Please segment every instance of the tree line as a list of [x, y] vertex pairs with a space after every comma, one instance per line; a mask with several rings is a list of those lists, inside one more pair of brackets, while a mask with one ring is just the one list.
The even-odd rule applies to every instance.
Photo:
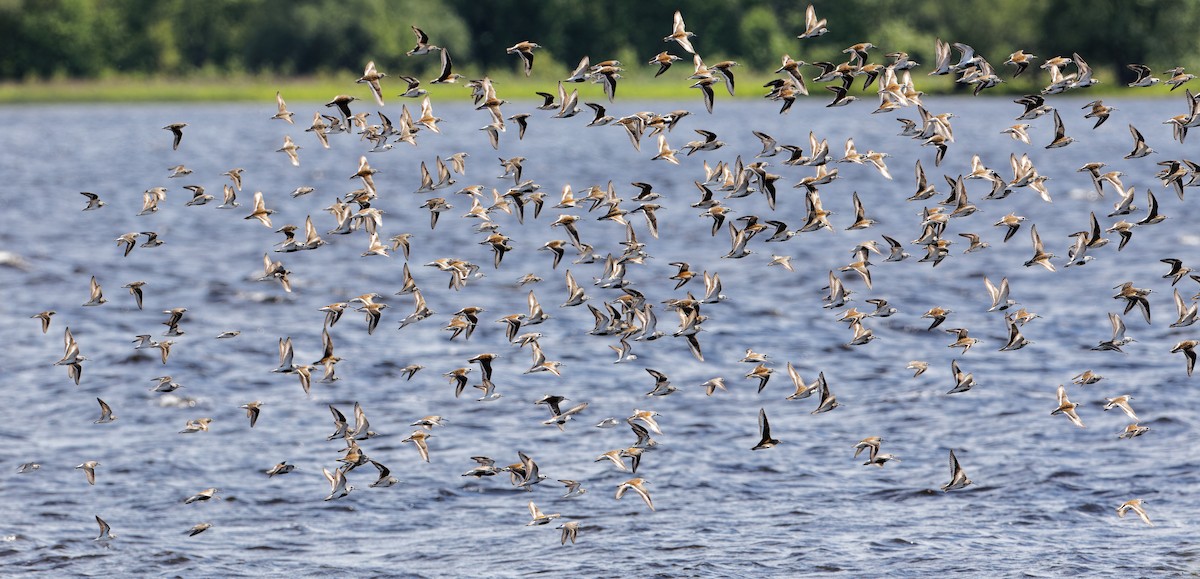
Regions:
[[595, 61], [618, 58], [627, 69], [654, 69], [645, 63], [662, 49], [686, 57], [675, 44], [661, 41], [671, 30], [673, 11], [681, 10], [697, 50], [710, 62], [732, 58], [752, 70], [773, 70], [784, 53], [806, 61], [844, 61], [843, 47], [870, 41], [882, 50], [872, 58], [883, 63], [882, 51], [903, 50], [930, 67], [935, 39], [968, 43], [998, 67], [1017, 48], [1045, 57], [1078, 52], [1099, 72], [1129, 76], [1123, 65], [1142, 62], [1158, 70], [1195, 64], [1200, 52], [1200, 2], [1189, 0], [1123, 0], [1115, 3], [1090, 0], [814, 0], [818, 17], [828, 19], [829, 33], [817, 39], [797, 40], [804, 27], [805, 2], [774, 0], [711, 1], [703, 0], [586, 2], [574, 0], [493, 0], [203, 0], [0, 0], [0, 80], [152, 75], [186, 76], [204, 74], [312, 75], [361, 70], [368, 59], [392, 74], [427, 74], [438, 67], [437, 56], [407, 58], [404, 53], [415, 44], [412, 24], [426, 30], [435, 45], [448, 47], [460, 72], [471, 75], [500, 69], [514, 72], [521, 64], [503, 49], [525, 39], [540, 43], [536, 67], [555, 72], [570, 68], [585, 54]]

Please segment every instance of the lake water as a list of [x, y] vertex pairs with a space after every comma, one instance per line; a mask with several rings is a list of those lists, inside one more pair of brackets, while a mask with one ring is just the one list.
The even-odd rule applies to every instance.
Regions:
[[[294, 292], [262, 281], [262, 255], [284, 238], [248, 216], [254, 191], [262, 191], [276, 228], [311, 218], [322, 233], [336, 226], [324, 207], [361, 185], [352, 176], [369, 145], [352, 135], [332, 135], [328, 151], [302, 129], [319, 103], [291, 103], [298, 125], [270, 119], [275, 104], [6, 107], [0, 139], [0, 226], [4, 391], [0, 414], [0, 564], [10, 573], [113, 575], [597, 576], [1000, 575], [1171, 576], [1200, 569], [1200, 453], [1195, 452], [1200, 401], [1175, 342], [1197, 337], [1197, 327], [1177, 328], [1166, 257], [1200, 264], [1195, 188], [1183, 202], [1154, 178], [1157, 161], [1194, 156], [1195, 147], [1174, 142], [1163, 119], [1185, 111], [1182, 100], [1110, 99], [1119, 110], [1098, 130], [1082, 117], [1087, 95], [1053, 98], [1076, 144], [1045, 151], [1054, 130], [1049, 116], [1031, 122], [1032, 147], [1000, 135], [1021, 109], [1005, 98], [926, 98], [932, 113], [953, 112], [954, 143], [938, 168], [931, 149], [900, 135], [896, 115], [871, 115], [869, 102], [831, 110], [810, 98], [782, 117], [772, 103], [718, 97], [713, 116], [697, 102], [616, 102], [609, 114], [693, 109], [667, 137], [678, 148], [699, 128], [713, 130], [728, 146], [668, 163], [650, 160], [657, 147], [649, 137], [636, 152], [621, 127], [587, 128], [585, 118], [555, 119], [529, 102], [506, 105], [504, 113], [535, 112], [523, 141], [510, 127], [494, 152], [481, 131], [488, 115], [461, 103], [436, 104], [442, 133], [420, 132], [419, 146], [369, 154], [384, 215], [380, 238], [412, 233], [411, 270], [435, 316], [397, 331], [414, 302], [400, 290], [403, 255], [363, 257], [367, 234], [323, 235], [330, 244], [315, 251], [270, 254], [289, 268]], [[695, 207], [703, 162], [751, 160], [761, 148], [751, 129], [808, 149], [808, 131], [828, 140], [835, 158], [852, 135], [859, 151], [888, 151], [889, 182], [869, 165], [837, 164], [841, 178], [819, 189], [835, 230], [803, 233], [781, 244], [753, 238], [749, 257], [723, 260], [731, 240]], [[651, 258], [627, 267], [627, 280], [653, 304], [664, 339], [631, 343], [637, 359], [614, 365], [616, 337], [588, 335], [594, 321], [585, 306], [563, 308], [568, 268], [597, 308], [623, 293], [593, 285], [604, 263], [575, 264], [571, 248], [556, 270], [542, 244], [567, 234], [548, 225], [563, 213], [578, 215], [580, 236], [600, 256], [621, 254], [626, 228], [585, 209], [551, 209], [567, 182], [578, 193], [611, 180], [629, 211], [640, 180], [662, 194], [657, 240], [639, 213], [628, 215]], [[1001, 200], [984, 200], [986, 183], [967, 182], [978, 213], [949, 221], [950, 254], [937, 268], [919, 262], [920, 211], [947, 197], [944, 175], [969, 174], [972, 153], [1008, 179], [1011, 153], [1029, 153], [1054, 198], [1050, 205], [1026, 187]], [[1154, 190], [1167, 221], [1140, 228], [1119, 253], [1115, 237], [1086, 266], [1063, 269], [1072, 232], [1088, 229], [1090, 211], [1108, 228], [1114, 193], [1098, 199], [1081, 164], [1102, 160], [1138, 191], [1137, 206]], [[497, 270], [459, 187], [509, 188], [496, 157], [516, 157], [548, 196], [540, 218], [492, 214], [513, 247]], [[899, 313], [863, 321], [878, 339], [853, 348], [841, 310], [822, 308], [829, 270], [850, 264], [854, 245], [883, 235], [901, 240], [913, 257], [895, 264], [873, 256], [873, 290], [851, 273], [840, 274], [860, 310], [885, 297]], [[373, 336], [353, 309], [332, 328], [340, 380], [303, 393], [295, 375], [275, 374], [278, 339], [291, 336], [299, 364], [321, 357], [322, 306], [373, 291], [388, 305]], [[350, 416], [357, 400], [380, 435], [360, 443], [364, 453], [390, 467], [398, 485], [367, 489], [377, 472], [368, 463], [347, 474], [356, 491], [333, 502], [321, 470], [341, 463], [328, 404]], [[705, 293], [700, 279], [674, 291], [675, 261], [720, 274], [728, 300], [702, 306], [704, 363], [693, 358], [663, 300]], [[635, 442], [624, 420], [636, 409], [655, 410], [663, 433], [638, 467], [658, 511], [651, 512], [632, 491], [617, 502], [613, 493], [630, 475], [595, 457]], [[801, 227], [805, 212], [803, 191], [790, 186], [814, 172], [773, 157], [767, 170], [782, 175], [775, 211], [758, 195], [725, 201], [735, 218], [752, 214]], [[536, 330], [548, 359], [562, 361], [562, 376], [527, 374], [531, 351], [508, 344], [499, 317], [523, 312], [531, 288], [551, 317]], [[461, 151], [471, 155], [455, 186], [437, 191], [454, 206], [431, 232], [418, 166]], [[1125, 354], [1088, 349], [1112, 335], [1107, 314], [1123, 309], [1112, 288], [1127, 281], [1150, 290], [1152, 326], [1130, 311]], [[983, 277], [1010, 280], [1012, 299], [1041, 316], [1022, 328], [1031, 345], [1007, 353], [1004, 316], [989, 309]], [[521, 451], [550, 478], [529, 492], [511, 486], [507, 474], [480, 480], [461, 476], [481, 454], [510, 465]], [[498, 353], [493, 381], [502, 398], [482, 403], [473, 387], [458, 398], [443, 373], [465, 366], [482, 352]], [[789, 401], [788, 361], [809, 381], [823, 371], [840, 407], [814, 416], [818, 398]], [[188, 308], [167, 364], [130, 343], [138, 333], [164, 340], [163, 309]], [[534, 401], [547, 393], [591, 404], [562, 430], [541, 424], [550, 414]], [[67, 325], [87, 358], [80, 386], [55, 365]], [[449, 256], [483, 267], [460, 292], [446, 288], [450, 275], [422, 265]], [[429, 440], [429, 463], [405, 439], [414, 420], [431, 413], [447, 417]], [[901, 458], [877, 469], [853, 457], [853, 445], [867, 436], [884, 436], [883, 451]], [[1116, 437], [1130, 421], [1103, 399], [1129, 393], [1148, 434], [1131, 440]], [[240, 209], [217, 209], [225, 170], [244, 167]], [[761, 394], [741, 359], [747, 348], [766, 354], [775, 374]], [[442, 329], [466, 305], [485, 308], [469, 342]], [[113, 239], [131, 231], [155, 231], [166, 244], [124, 255]], [[1057, 385], [1065, 383], [1086, 429], [1052, 415]], [[1035, 223], [1059, 271], [1031, 267], [1030, 223]], [[940, 193], [925, 202], [909, 202], [917, 158]], [[975, 484], [945, 494], [950, 448]], [[755, 452], [759, 408], [767, 411], [778, 447]], [[1141, 497], [1155, 526], [1115, 515], [1118, 504]], [[992, 223], [1011, 211], [1029, 218], [1009, 243]], [[975, 376], [977, 387], [952, 396], [951, 359]], [[853, 232], [852, 192], [857, 192], [877, 225]], [[158, 212], [138, 217], [144, 189], [169, 188]], [[964, 355], [947, 347], [957, 326], [983, 341]], [[665, 372], [679, 392], [647, 398], [655, 383], [645, 367]], [[1131, 122], [1158, 152], [1131, 161]], [[200, 184], [219, 199], [205, 206], [186, 207], [188, 184]], [[578, 544], [560, 546], [558, 523], [580, 521]], [[933, 332], [921, 315], [935, 305], [954, 312]], [[277, 151], [286, 134], [301, 146], [299, 168]], [[528, 527], [530, 501], [562, 520]], [[82, 308], [93, 274], [109, 303]], [[557, 479], [577, 479], [591, 492], [566, 500]], [[963, 231], [977, 233], [992, 247], [964, 255]], [[147, 391], [166, 373], [185, 387], [170, 394]], [[178, 434], [188, 419], [213, 417], [209, 432]], [[225, 499], [184, 505], [183, 499], [211, 486]], [[97, 514], [112, 525], [115, 541], [95, 543]], [[79, 191], [96, 191], [108, 205], [86, 213]], [[97, 396], [111, 405], [119, 420], [97, 425]], [[120, 286], [145, 280], [145, 310]], [[720, 375], [730, 388], [707, 397], [699, 384]], [[239, 404], [265, 402], [253, 430]], [[163, 125], [188, 122], [178, 151]], [[1078, 387], [1069, 379], [1090, 368], [1105, 379]], [[73, 466], [99, 460], [94, 487]], [[773, 254], [791, 256], [796, 272], [767, 266]], [[929, 361], [929, 371], [916, 379], [904, 367], [912, 359]], [[29, 316], [56, 309], [48, 335]], [[297, 468], [271, 479], [262, 472], [285, 459]], [[1186, 277], [1177, 287], [1188, 301], [1200, 287]], [[181, 163], [195, 172], [170, 180], [168, 167]], [[34, 460], [43, 466], [32, 474], [15, 474], [16, 466]], [[407, 381], [399, 369], [416, 362], [426, 368]], [[214, 527], [192, 538], [184, 532], [201, 521]], [[622, 422], [614, 429], [593, 426], [608, 416]], [[299, 185], [316, 188], [307, 197], [288, 196]], [[518, 287], [527, 272], [545, 281]]]

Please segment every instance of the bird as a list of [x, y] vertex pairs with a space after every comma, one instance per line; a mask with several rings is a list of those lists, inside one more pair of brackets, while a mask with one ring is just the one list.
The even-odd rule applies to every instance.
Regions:
[[1057, 110], [1054, 110], [1053, 114], [1054, 118], [1054, 139], [1044, 147], [1047, 149], [1051, 149], [1064, 147], [1074, 142], [1075, 138], [1065, 135], [1065, 128], [1061, 118]]
[[116, 420], [117, 418], [113, 413], [111, 407], [100, 398], [96, 398], [101, 410], [101, 417], [93, 423], [99, 424], [110, 423]]
[[262, 401], [255, 401], [242, 405], [238, 407], [246, 410], [247, 417], [250, 422], [250, 427], [253, 428], [258, 420], [261, 411]]
[[1113, 408], [1119, 408], [1131, 419], [1136, 422], [1140, 421], [1134, 412], [1129, 402], [1134, 398], [1130, 395], [1121, 395], [1113, 398], [1105, 398], [1106, 403], [1103, 408], [1106, 412], [1107, 411]]
[[1144, 157], [1155, 151], [1147, 145], [1141, 133], [1133, 124], [1129, 124], [1129, 129], [1134, 141], [1134, 149], [1122, 158], [1126, 159], [1131, 159]]
[[1072, 423], [1081, 428], [1084, 428], [1084, 424], [1076, 413], [1077, 404], [1069, 401], [1064, 387], [1061, 383], [1057, 389], [1057, 397], [1058, 407], [1050, 413], [1051, 415], [1064, 414], [1070, 419]]
[[398, 478], [391, 476], [390, 471], [386, 466], [374, 460], [368, 460], [379, 472], [377, 480], [371, 483], [369, 487], [375, 488], [392, 486], [399, 482]]
[[355, 83], [364, 83], [368, 85], [376, 101], [379, 106], [384, 106], [381, 87], [379, 81], [388, 75], [377, 71], [374, 61], [369, 61], [366, 66], [363, 75]]
[[1094, 100], [1081, 107], [1085, 110], [1090, 109], [1090, 112], [1084, 115], [1084, 118], [1095, 118], [1096, 120], [1093, 129], [1097, 128], [1106, 121], [1111, 115], [1113, 111], [1117, 110], [1115, 107], [1104, 105], [1103, 100]]
[[434, 45], [430, 44], [428, 35], [421, 29], [415, 26], [410, 26], [416, 38], [416, 46], [405, 54], [408, 56], [421, 55], [426, 54], [434, 50], [440, 50], [444, 52], [445, 49], [440, 48]]
[[758, 416], [760, 435], [760, 441], [750, 450], [759, 450], [771, 448], [781, 443], [781, 441], [771, 437], [769, 423], [764, 408], [761, 408]]
[[1126, 85], [1130, 87], [1148, 87], [1159, 83], [1160, 79], [1153, 76], [1152, 70], [1148, 67], [1142, 64], [1129, 64], [1125, 66], [1136, 74], [1135, 80]]
[[295, 465], [289, 464], [285, 461], [277, 464], [265, 472], [269, 478], [279, 475], [291, 473], [295, 469]]
[[1031, 258], [1024, 263], [1025, 268], [1035, 265], [1041, 265], [1051, 272], [1055, 271], [1055, 266], [1049, 261], [1054, 255], [1045, 251], [1044, 246], [1040, 237], [1037, 232], [1036, 225], [1030, 225], [1031, 240], [1033, 244], [1034, 254]]
[[1004, 63], [1013, 65], [1017, 67], [1016, 71], [1013, 75], [1014, 78], [1018, 76], [1025, 71], [1031, 63], [1039, 57], [1035, 55], [1027, 53], [1022, 50], [1018, 50], [1015, 52], [1010, 54], [1008, 58]]
[[963, 372], [957, 363], [957, 360], [952, 360], [951, 369], [955, 385], [947, 394], [951, 394], [964, 392], [977, 385], [972, 373]]
[[40, 319], [43, 334], [47, 333], [50, 326], [51, 317], [55, 315], [57, 312], [53, 310], [47, 310], [31, 316], [31, 319]]
[[840, 405], [834, 396], [831, 392], [822, 372], [819, 374], [818, 381], [820, 400], [818, 407], [811, 414], [817, 414], [827, 412], [836, 408]]
[[198, 501], [208, 501], [214, 498], [220, 498], [215, 496], [217, 492], [219, 492], [217, 488], [209, 488], [185, 499], [183, 504], [191, 504]]
[[563, 498], [570, 498], [580, 496], [586, 493], [588, 489], [584, 489], [579, 481], [567, 479], [560, 479], [559, 482], [565, 485], [567, 491]]
[[[402, 443], [411, 442], [415, 445], [423, 461], [429, 462], [429, 453], [427, 443], [427, 439], [433, 435], [423, 431], [419, 430], [413, 432], [407, 437], [401, 440]], [[436, 420], [429, 425], [431, 426], [438, 423]]]
[[453, 62], [448, 50], [443, 47], [440, 51], [440, 59], [441, 65], [439, 74], [437, 78], [430, 81], [431, 84], [441, 84], [456, 83], [463, 75], [453, 72]]
[[526, 41], [522, 41], [505, 50], [507, 54], [516, 54], [521, 57], [524, 67], [525, 76], [530, 76], [532, 70], [534, 59], [533, 50], [541, 47], [537, 43]]
[[565, 545], [568, 540], [573, 544], [575, 544], [580, 526], [580, 522], [576, 521], [568, 521], [556, 528], [561, 529], [561, 544]]
[[97, 515], [95, 519], [98, 524], [100, 529], [99, 534], [93, 541], [105, 541], [117, 538], [111, 531], [110, 525]]
[[1126, 327], [1123, 321], [1118, 314], [1109, 312], [1108, 316], [1113, 330], [1113, 336], [1108, 340], [1100, 342], [1097, 346], [1092, 347], [1092, 350], [1113, 350], [1123, 352], [1120, 348], [1130, 343], [1136, 341], [1132, 336], [1126, 336]]
[[101, 464], [93, 460], [89, 460], [75, 467], [75, 469], [82, 470], [85, 475], [89, 485], [95, 485], [95, 468]]
[[328, 501], [333, 500], [347, 496], [355, 487], [347, 484], [347, 480], [342, 469], [335, 469], [332, 473], [326, 468], [322, 468], [323, 473], [330, 485], [331, 493], [323, 500]]
[[653, 512], [655, 509], [650, 496], [644, 485], [650, 483], [641, 477], [627, 480], [619, 485], [616, 492], [616, 499], [620, 499], [626, 491], [631, 490], [638, 494]]
[[277, 91], [276, 96], [278, 111], [275, 115], [270, 118], [275, 119], [284, 120], [290, 124], [294, 124], [293, 118], [294, 114], [287, 110], [287, 106], [281, 94], [281, 92]]
[[666, 51], [662, 51], [647, 63], [650, 65], [658, 65], [659, 68], [654, 77], [660, 76], [668, 70], [674, 62], [682, 60], [680, 57], [670, 54]]
[[984, 279], [985, 286], [992, 301], [991, 307], [987, 311], [989, 312], [1005, 310], [1014, 305], [1018, 305], [1016, 301], [1009, 298], [1009, 283], [1007, 277], [1002, 278], [999, 288], [992, 283], [985, 274]]
[[814, 6], [810, 4], [806, 7], [805, 16], [804, 32], [797, 37], [800, 39], [815, 38], [828, 32], [826, 19], [817, 19]]
[[531, 526], [544, 525], [555, 519], [562, 517], [559, 513], [548, 514], [544, 514], [536, 505], [532, 500], [528, 504], [528, 508], [532, 519], [525, 526]]
[[254, 195], [254, 208], [251, 214], [247, 215], [244, 219], [256, 219], [269, 228], [273, 227], [271, 222], [270, 215], [274, 214], [275, 210], [266, 208], [262, 192], [257, 190]]
[[854, 447], [855, 452], [854, 456], [856, 459], [863, 450], [868, 450], [868, 456], [869, 460], [866, 464], [871, 464], [879, 453], [883, 438], [879, 436], [870, 436], [857, 443]]
[[950, 449], [949, 457], [950, 457], [951, 480], [947, 483], [941, 486], [941, 490], [944, 492], [961, 489], [973, 483], [967, 476], [955, 455], [954, 449]]
[[188, 123], [173, 123], [161, 128], [170, 131], [173, 135], [173, 142], [172, 149], [177, 150], [181, 142], [183, 135], [183, 128], [188, 126]]
[[283, 146], [275, 152], [285, 152], [289, 158], [292, 165], [298, 167], [300, 163], [297, 152], [301, 147], [300, 147], [294, 143], [290, 136], [285, 135]]
[[95, 276], [93, 275], [90, 281], [90, 295], [89, 300], [81, 305], [86, 306], [98, 306], [108, 302], [103, 296], [101, 287], [98, 283]]
[[1144, 434], [1151, 429], [1148, 427], [1139, 425], [1135, 422], [1126, 426], [1125, 429], [1118, 433], [1118, 439], [1130, 439]]
[[676, 10], [673, 15], [672, 33], [663, 39], [664, 42], [674, 41], [686, 52], [694, 55], [696, 53], [690, 40], [695, 34], [686, 30], [684, 21], [680, 11]]
[[88, 201], [88, 205], [82, 211], [89, 211], [98, 209], [106, 205], [105, 201], [101, 200], [97, 194], [90, 192], [80, 192]]
[[1125, 502], [1118, 506], [1116, 510], [1119, 517], [1123, 518], [1128, 511], [1132, 511], [1139, 516], [1143, 522], [1150, 526], [1154, 526], [1143, 507], [1144, 500], [1135, 498]]
[[181, 434], [189, 434], [197, 432], [207, 432], [210, 424], [214, 421], [210, 418], [201, 418], [187, 421], [183, 430], [180, 431]]
[[1186, 359], [1187, 376], [1191, 377], [1197, 358], [1196, 347], [1200, 344], [1200, 340], [1189, 339], [1180, 341], [1169, 351], [1172, 353], [1183, 353]]
[[210, 523], [204, 522], [206, 523], [200, 523], [192, 527], [188, 530], [183, 532], [189, 536], [194, 536], [210, 529], [213, 525]]

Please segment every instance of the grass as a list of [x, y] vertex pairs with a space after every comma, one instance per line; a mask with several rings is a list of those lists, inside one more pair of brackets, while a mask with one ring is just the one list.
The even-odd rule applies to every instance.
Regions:
[[[272, 101], [277, 90], [290, 102], [326, 101], [339, 94], [350, 94], [370, 101], [371, 96], [365, 85], [356, 85], [354, 75], [334, 75], [278, 78], [265, 75], [244, 74], [225, 76], [202, 75], [181, 78], [117, 76], [98, 79], [61, 79], [0, 82], [0, 104], [96, 103], [101, 102], [209, 102]], [[658, 78], [642, 70], [628, 71], [618, 84], [617, 98], [637, 100], [700, 100], [696, 89], [688, 88], [692, 82], [683, 76], [690, 68], [677, 66]], [[491, 76], [501, 97], [511, 101], [538, 100], [537, 91], [555, 93], [558, 76], [547, 73], [529, 78], [505, 71]], [[1088, 95], [1107, 97], [1115, 95], [1160, 96], [1180, 94], [1184, 91], [1171, 92], [1164, 86], [1134, 89], [1108, 82], [1086, 89]], [[759, 87], [777, 76], [765, 71], [737, 70], [738, 98], [760, 98], [767, 91]], [[950, 76], [930, 77], [917, 74], [914, 80], [919, 89], [930, 94], [944, 94], [955, 90]], [[1022, 78], [985, 91], [988, 95], [1015, 95], [1037, 92], [1038, 86]], [[471, 94], [461, 85], [424, 85], [436, 99], [467, 100]], [[581, 101], [605, 102], [600, 84], [570, 84], [567, 89], [579, 89]], [[401, 81], [389, 78], [384, 80], [385, 100], [394, 100], [402, 85]], [[818, 85], [810, 83], [810, 98], [825, 99], [828, 95]], [[874, 85], [869, 92], [858, 92], [860, 99], [874, 100]], [[730, 98], [723, 87], [716, 87], [718, 100]], [[862, 86], [858, 80], [855, 91]]]

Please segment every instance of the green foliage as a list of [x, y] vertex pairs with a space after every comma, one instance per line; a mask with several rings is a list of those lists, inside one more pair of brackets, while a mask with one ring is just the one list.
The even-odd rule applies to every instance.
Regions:
[[773, 71], [783, 53], [809, 62], [846, 60], [842, 48], [866, 40], [879, 46], [878, 62], [886, 51], [903, 50], [929, 65], [935, 38], [970, 44], [996, 66], [1018, 47], [1045, 57], [1076, 52], [1109, 78], [1133, 61], [1159, 69], [1188, 64], [1200, 54], [1200, 0], [1125, 0], [1117, 3], [1088, 0], [925, 0], [814, 0], [818, 16], [828, 20], [829, 34], [803, 42], [794, 38], [804, 28], [804, 3], [787, 0], [650, 0], [607, 2], [500, 0], [87, 0], [0, 0], [0, 79], [98, 78], [114, 74], [183, 76], [240, 73], [279, 75], [356, 74], [372, 59], [381, 71], [427, 78], [439, 67], [437, 54], [409, 58], [404, 54], [415, 42], [409, 26], [423, 27], [436, 45], [449, 47], [460, 72], [470, 75], [518, 72], [519, 60], [503, 49], [525, 39], [539, 43], [537, 75], [570, 69], [584, 54], [596, 61], [619, 58], [632, 78], [651, 68], [645, 61], [664, 49], [690, 60], [674, 42], [665, 42], [674, 10], [682, 11], [697, 50], [709, 60], [734, 59], [751, 71]]

